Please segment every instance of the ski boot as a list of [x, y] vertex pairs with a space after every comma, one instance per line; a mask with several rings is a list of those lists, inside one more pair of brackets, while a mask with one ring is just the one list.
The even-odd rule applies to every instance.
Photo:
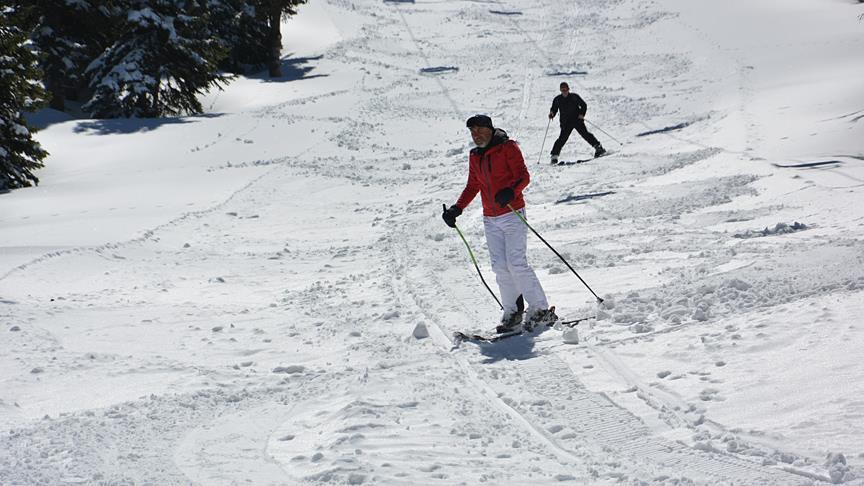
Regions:
[[541, 309], [531, 312], [526, 318], [523, 327], [526, 332], [529, 332], [538, 327], [548, 327], [554, 324], [558, 320], [558, 316], [555, 313], [555, 308], [554, 306], [547, 309]]
[[551, 165], [557, 165], [559, 161], [559, 156], [557, 155], [551, 155], [550, 162]]
[[594, 156], [595, 158], [600, 157], [605, 154], [606, 154], [606, 150], [602, 147], [602, 145], [598, 143], [594, 148], [595, 148], [595, 152]]
[[523, 313], [521, 310], [502, 316], [501, 323], [496, 328], [496, 333], [505, 333], [519, 330], [519, 328], [522, 324], [523, 317]]

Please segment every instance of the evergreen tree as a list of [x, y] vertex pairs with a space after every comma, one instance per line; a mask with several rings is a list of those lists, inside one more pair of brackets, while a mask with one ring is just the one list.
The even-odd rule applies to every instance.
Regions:
[[32, 137], [32, 131], [23, 116], [22, 112], [35, 110], [44, 105], [45, 92], [38, 83], [40, 76], [36, 63], [36, 56], [26, 47], [27, 34], [13, 24], [13, 10], [0, 4], [0, 190], [29, 186], [38, 183], [38, 179], [32, 171], [42, 167], [42, 161], [48, 154]]
[[121, 25], [118, 37], [87, 69], [95, 95], [82, 108], [96, 118], [133, 117], [154, 117], [184, 113], [200, 113], [203, 108], [195, 96], [227, 82], [228, 78], [216, 71], [216, 65], [226, 52], [223, 44], [210, 36], [207, 26], [206, 8], [200, 0], [124, 0], [126, 8], [121, 9]]
[[[39, 53], [39, 65], [44, 75], [43, 82], [51, 96], [50, 107], [61, 111], [65, 109], [65, 98], [77, 99], [78, 91], [84, 84], [83, 74], [86, 67], [105, 47], [107, 36], [111, 30], [107, 24], [109, 11], [106, 6], [96, 7], [93, 1], [83, 0], [29, 0], [20, 4], [36, 19], [31, 38]], [[100, 0], [99, 4], [107, 3]]]
[[247, 0], [207, 0], [207, 9], [209, 13], [209, 22], [211, 33], [223, 43], [227, 50], [227, 55], [218, 65], [226, 70], [235, 73], [243, 73], [249, 70], [258, 70], [267, 65], [267, 54], [264, 48], [266, 44], [268, 33], [266, 22], [262, 22], [258, 12], [261, 10]]
[[283, 75], [281, 65], [281, 18], [284, 16], [289, 17], [296, 14], [296, 7], [300, 5], [305, 4], [308, 0], [254, 0], [261, 10], [261, 16], [265, 20], [268, 29], [267, 46], [268, 66], [270, 77], [280, 77]]

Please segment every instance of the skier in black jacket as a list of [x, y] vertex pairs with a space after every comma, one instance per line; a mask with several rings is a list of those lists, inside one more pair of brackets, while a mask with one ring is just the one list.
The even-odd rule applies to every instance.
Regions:
[[588, 131], [585, 125], [584, 118], [587, 111], [587, 104], [577, 93], [570, 93], [569, 86], [565, 81], [560, 84], [560, 94], [554, 98], [548, 119], [553, 119], [560, 110], [560, 134], [553, 146], [551, 153], [551, 163], [557, 165], [560, 151], [574, 129], [595, 149], [595, 158], [604, 155], [606, 151], [594, 135]]

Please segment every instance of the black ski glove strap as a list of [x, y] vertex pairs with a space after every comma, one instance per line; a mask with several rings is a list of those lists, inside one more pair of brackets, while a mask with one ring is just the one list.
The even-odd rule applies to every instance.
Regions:
[[442, 204], [443, 209], [442, 218], [447, 225], [452, 228], [456, 228], [456, 218], [462, 214], [462, 209], [455, 205], [453, 205], [449, 208], [446, 207], [446, 204]]
[[500, 205], [498, 206], [504, 207], [512, 201], [514, 197], [514, 189], [507, 187], [498, 191], [495, 196], [495, 201]]

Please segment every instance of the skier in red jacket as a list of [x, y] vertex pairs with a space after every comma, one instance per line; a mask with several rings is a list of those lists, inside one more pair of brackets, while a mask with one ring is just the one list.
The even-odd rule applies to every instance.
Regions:
[[[468, 180], [465, 187], [456, 203], [443, 211], [442, 217], [448, 226], [455, 227], [455, 220], [480, 192], [483, 209], [484, 229], [491, 259], [491, 265], [498, 284], [504, 311], [498, 331], [502, 332], [512, 330], [523, 324], [529, 330], [543, 323], [553, 322], [556, 318], [549, 308], [545, 293], [534, 271], [528, 263], [526, 255], [527, 239], [527, 227], [513, 211], [518, 211], [525, 218], [525, 204], [522, 192], [531, 180], [518, 144], [510, 139], [503, 130], [494, 128], [491, 119], [485, 115], [475, 115], [468, 119], [466, 124], [470, 131], [476, 147], [470, 151]], [[523, 322], [522, 308], [517, 303], [521, 295], [529, 306]]]

